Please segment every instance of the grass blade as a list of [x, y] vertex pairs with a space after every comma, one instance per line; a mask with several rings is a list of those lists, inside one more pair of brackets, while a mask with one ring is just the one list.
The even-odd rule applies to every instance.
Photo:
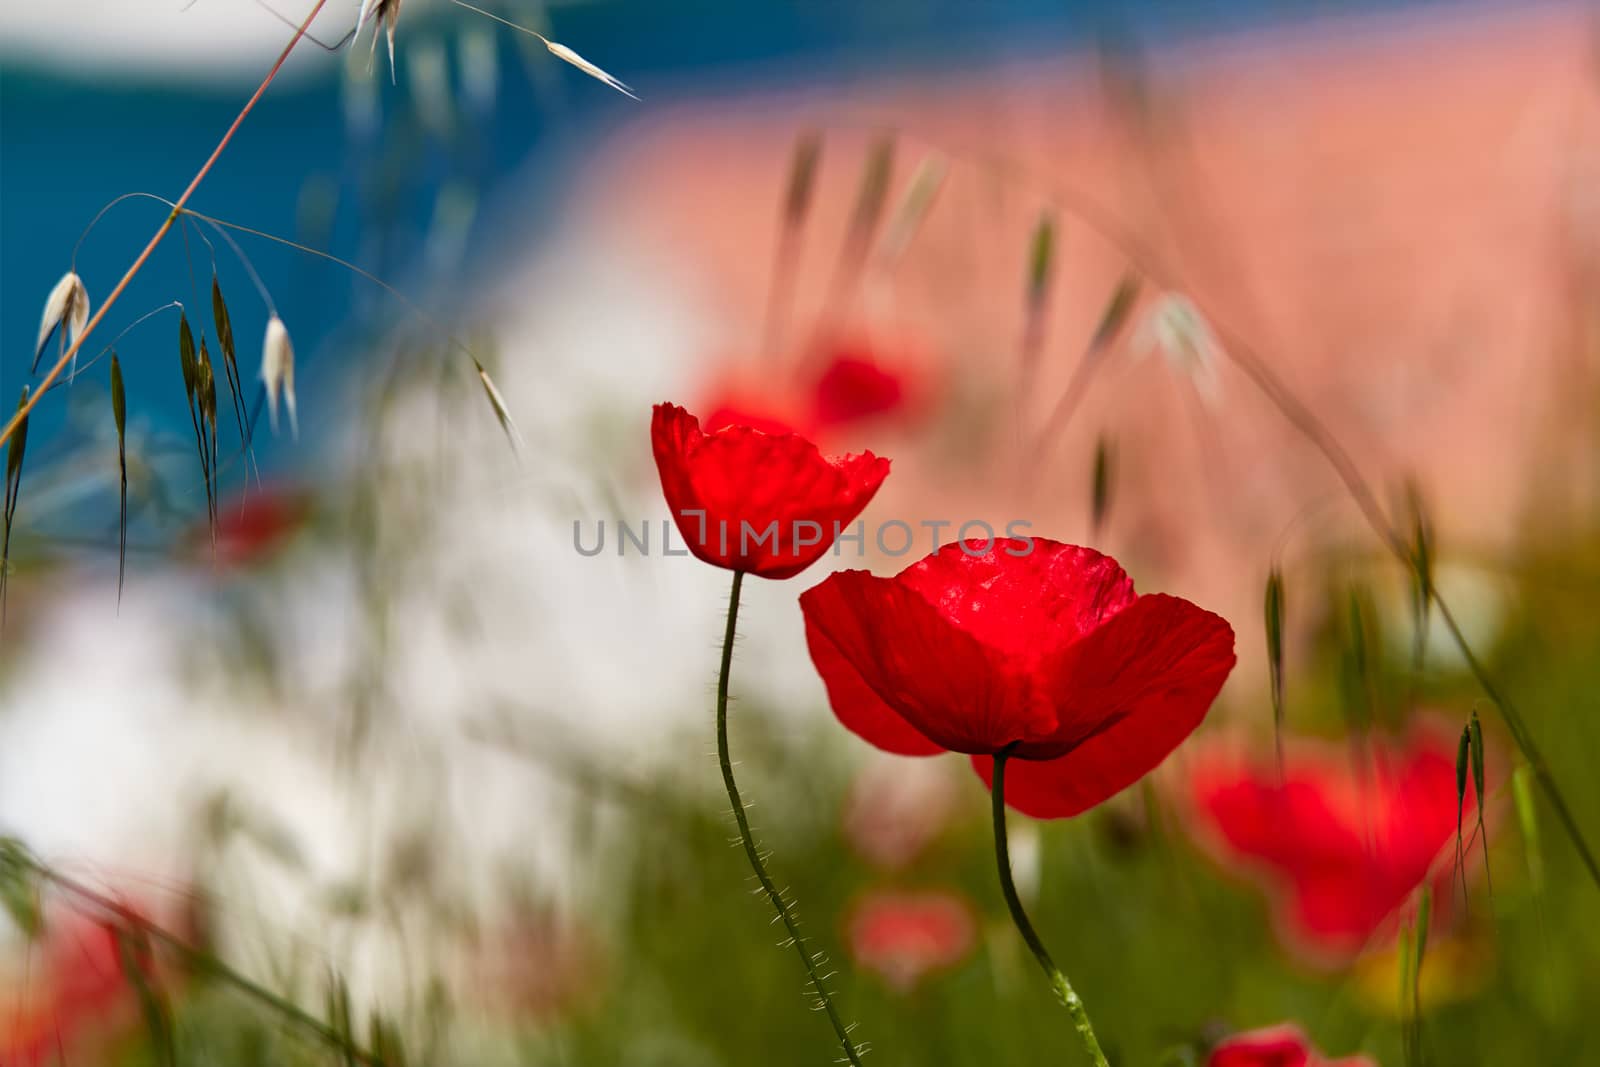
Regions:
[[113, 352], [111, 356], [110, 377], [111, 398], [118, 443], [119, 485], [119, 556], [117, 594], [119, 607], [124, 585], [127, 542], [127, 519], [128, 515], [126, 446], [125, 437], [125, 390], [118, 356]]
[[214, 325], [222, 359], [231, 400], [233, 406], [241, 442], [248, 442], [250, 437], [240, 374], [237, 362], [235, 341], [229, 312], [215, 272], [212, 281], [212, 305]]
[[1280, 568], [1274, 564], [1269, 574], [1264, 595], [1264, 620], [1268, 656], [1275, 743], [1280, 776], [1284, 767], [1283, 726], [1284, 722], [1284, 670], [1283, 625], [1285, 601], [1283, 576]]

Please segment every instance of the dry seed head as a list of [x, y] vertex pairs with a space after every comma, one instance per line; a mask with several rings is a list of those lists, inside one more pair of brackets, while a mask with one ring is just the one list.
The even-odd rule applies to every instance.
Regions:
[[376, 23], [372, 39], [371, 50], [375, 51], [379, 30], [386, 31], [392, 82], [395, 78], [394, 46], [395, 38], [395, 26], [398, 19], [401, 4], [399, 0], [363, 0], [358, 16], [356, 35], [359, 36], [369, 19]]
[[110, 386], [114, 418], [119, 440], [123, 439], [125, 432], [126, 409], [124, 384], [118, 355], [113, 351], [111, 355], [110, 372]]
[[1139, 295], [1140, 281], [1138, 274], [1130, 273], [1120, 281], [1097, 326], [1092, 343], [1097, 348], [1102, 348], [1115, 339], [1134, 307]]
[[1103, 435], [1097, 440], [1092, 470], [1091, 515], [1092, 526], [1097, 535], [1104, 525], [1111, 505], [1115, 462], [1114, 444]]
[[1162, 295], [1143, 323], [1135, 349], [1140, 356], [1159, 349], [1174, 370], [1189, 379], [1203, 399], [1214, 406], [1221, 397], [1216, 365], [1220, 348], [1205, 319], [1191, 301], [1180, 294], [1169, 292]]
[[292, 346], [286, 329], [280, 318], [273, 314], [267, 324], [263, 347], [261, 376], [266, 389], [269, 413], [274, 434], [278, 428], [278, 402], [281, 393], [290, 423], [291, 434], [297, 437], [297, 413], [294, 383], [294, 360]]
[[949, 167], [942, 156], [930, 155], [921, 161], [895, 214], [885, 232], [880, 245], [880, 259], [886, 263], [892, 263], [904, 253], [931, 208], [944, 182]]
[[1038, 306], [1045, 297], [1053, 274], [1056, 240], [1056, 225], [1054, 217], [1046, 212], [1038, 221], [1032, 235], [1029, 252], [1027, 289], [1029, 306]]
[[59, 327], [65, 331], [64, 344], [75, 341], [86, 325], [90, 309], [88, 293], [80, 277], [73, 271], [69, 271], [56, 284], [47, 297], [36, 344], [36, 353], [41, 352], [52, 331]]
[[639, 99], [630, 87], [566, 46], [554, 41], [546, 39], [546, 47], [551, 54], [606, 84], [634, 100]]

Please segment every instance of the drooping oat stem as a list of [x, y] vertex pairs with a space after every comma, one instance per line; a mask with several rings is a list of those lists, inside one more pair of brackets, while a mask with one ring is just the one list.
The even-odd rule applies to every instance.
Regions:
[[750, 827], [746, 810], [735, 780], [728, 741], [727, 713], [732, 657], [739, 603], [744, 572], [735, 570], [732, 584], [723, 645], [717, 692], [716, 724], [718, 755], [723, 779], [745, 854], [762, 889], [774, 908], [801, 960], [820, 1007], [825, 1013], [850, 1064], [860, 1067], [859, 1051], [837, 1010], [817, 968], [818, 958], [807, 950], [806, 943], [799, 931], [792, 907], [772, 880]]
[[180, 216], [182, 209], [223, 153], [246, 118], [253, 110], [311, 24], [328, 0], [316, 0], [263, 79], [174, 204], [173, 208], [83, 329], [61, 355], [25, 402], [0, 431], [0, 443], [6, 442], [43, 394], [75, 358], [81, 346], [141, 270]]
[[1014, 923], [1050, 982], [1054, 993], [1072, 1017], [1074, 1027], [1087, 1054], [1096, 1067], [1108, 1067], [1108, 1063], [1100, 1047], [1085, 1007], [1066, 976], [1054, 962], [1028, 918], [1014, 885], [1007, 842], [1004, 790], [1004, 773], [1009, 754], [1002, 752], [994, 757], [992, 785], [992, 814], [998, 873], [1003, 895]]
[[[402, 292], [379, 277], [349, 261], [326, 252], [272, 233], [207, 215], [185, 208], [182, 213], [202, 221], [222, 235], [231, 230], [276, 243], [336, 265], [374, 284], [399, 301], [422, 322], [444, 335], [451, 344], [469, 358], [499, 423], [514, 451], [520, 454], [524, 440], [499, 390], [479, 357]], [[230, 238], [229, 242], [238, 251], [238, 246]]]

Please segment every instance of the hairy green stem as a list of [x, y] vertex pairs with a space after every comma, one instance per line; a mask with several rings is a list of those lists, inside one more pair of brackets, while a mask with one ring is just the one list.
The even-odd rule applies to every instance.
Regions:
[[716, 726], [719, 763], [732, 811], [737, 824], [742, 845], [752, 870], [787, 932], [789, 941], [799, 954], [810, 984], [838, 1039], [849, 1063], [860, 1067], [859, 1052], [835, 1006], [817, 969], [817, 960], [806, 948], [791, 907], [770, 877], [751, 830], [745, 808], [735, 780], [728, 742], [727, 713], [732, 656], [743, 573], [735, 570], [730, 595], [717, 692]]
[[1108, 1062], [1098, 1042], [1085, 1007], [1066, 976], [1055, 963], [1030, 922], [1014, 885], [1007, 842], [1004, 790], [1004, 776], [1008, 753], [1002, 752], [994, 757], [992, 792], [993, 826], [999, 878], [1002, 891], [1013, 921], [1050, 982], [1057, 997], [1072, 1017], [1074, 1027], [1086, 1052], [1096, 1067], [1108, 1067]]

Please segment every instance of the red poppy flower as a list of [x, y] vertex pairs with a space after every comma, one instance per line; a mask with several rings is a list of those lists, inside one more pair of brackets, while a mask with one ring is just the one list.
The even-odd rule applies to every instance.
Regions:
[[847, 940], [854, 959], [861, 966], [880, 975], [894, 990], [908, 992], [931, 972], [957, 965], [972, 949], [975, 938], [975, 924], [970, 906], [962, 896], [946, 891], [901, 892], [881, 891], [867, 894], [853, 910], [849, 923]]
[[1327, 1059], [1312, 1046], [1298, 1027], [1287, 1024], [1230, 1036], [1215, 1047], [1207, 1061], [1207, 1067], [1377, 1067], [1368, 1057], [1359, 1056], [1336, 1060]]
[[301, 530], [312, 509], [312, 499], [304, 489], [270, 485], [245, 491], [218, 502], [214, 552], [212, 545], [212, 531], [208, 521], [201, 521], [190, 530], [188, 536], [189, 550], [195, 558], [210, 562], [223, 569], [246, 567], [269, 559]]
[[816, 423], [823, 427], [835, 426], [894, 412], [905, 402], [905, 387], [901, 378], [868, 359], [852, 355], [842, 355], [831, 361], [820, 376], [815, 389], [814, 416]]
[[[1221, 750], [1201, 752], [1189, 785], [1196, 817], [1224, 861], [1254, 868], [1279, 896], [1276, 913], [1284, 937], [1318, 961], [1341, 962], [1360, 952], [1400, 909], [1452, 843], [1458, 822], [1453, 746], [1436, 730], [1416, 729], [1404, 747], [1376, 745], [1371, 758], [1353, 766], [1347, 748], [1303, 743], [1290, 746], [1282, 776], [1272, 759], [1252, 760]], [[1452, 863], [1440, 863], [1435, 873], [1435, 915], [1442, 920], [1449, 907]], [[1466, 813], [1473, 811], [1469, 788]]]
[[[30, 959], [19, 980], [27, 983], [14, 995], [6, 991], [2, 998], [8, 1007], [0, 1027], [0, 1064], [21, 1067], [54, 1063], [60, 1051], [78, 1049], [131, 1019], [135, 1002], [118, 949], [115, 927], [77, 912], [61, 910], [47, 920], [41, 942], [30, 951]], [[138, 961], [141, 967], [149, 966], [147, 959]]]
[[800, 597], [810, 651], [839, 721], [877, 747], [905, 755], [966, 752], [985, 783], [992, 781], [993, 755], [1009, 755], [1006, 802], [1025, 814], [1041, 818], [1066, 817], [1095, 806], [1153, 770], [1201, 721], [1235, 662], [1232, 630], [1223, 619], [1174, 596], [1135, 594], [1132, 582], [1113, 559], [1089, 549], [1033, 538], [953, 542], [888, 580], [860, 571], [838, 572]]
[[775, 579], [791, 577], [817, 560], [869, 502], [889, 472], [889, 462], [868, 452], [835, 459], [825, 458], [811, 441], [794, 433], [771, 433], [739, 424], [706, 433], [695, 417], [679, 406], [661, 403], [655, 407], [652, 425], [653, 449], [666, 500], [689, 549], [700, 559], [721, 567]]

